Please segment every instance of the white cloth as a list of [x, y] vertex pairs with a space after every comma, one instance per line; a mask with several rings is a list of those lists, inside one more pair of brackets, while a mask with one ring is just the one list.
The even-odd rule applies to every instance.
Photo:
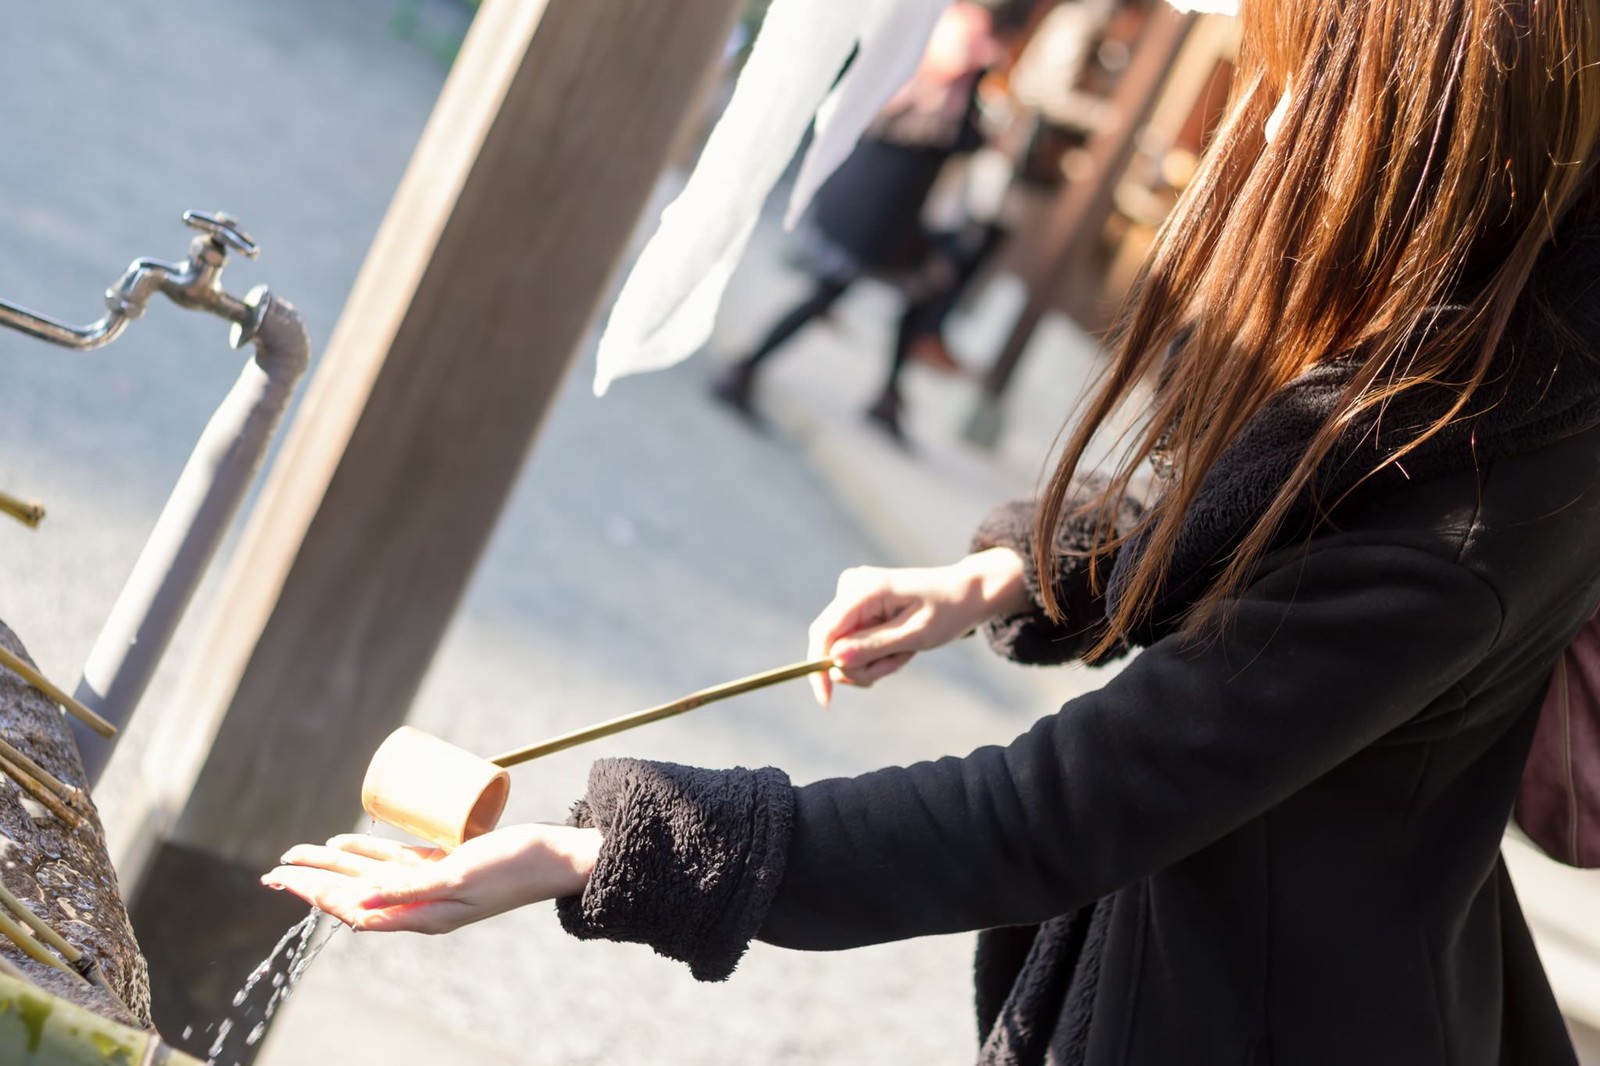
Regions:
[[[636, 261], [620, 292], [600, 341], [594, 391], [599, 396], [620, 376], [668, 367], [688, 357], [710, 338], [720, 300], [758, 219], [762, 205], [815, 118], [815, 136], [787, 212], [792, 225], [821, 184], [846, 157], [882, 106], [915, 72], [937, 20], [951, 0], [773, 0], [730, 101], [683, 192], [663, 213], [657, 230]], [[842, 80], [837, 75], [858, 45], [858, 57]]]

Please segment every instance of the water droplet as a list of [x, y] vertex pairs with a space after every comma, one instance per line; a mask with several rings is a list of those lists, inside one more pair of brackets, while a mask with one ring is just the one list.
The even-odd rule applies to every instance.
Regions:
[[221, 1053], [226, 1038], [232, 1027], [232, 1019], [224, 1019], [218, 1027], [218, 1036], [208, 1052], [209, 1058], [213, 1059]]

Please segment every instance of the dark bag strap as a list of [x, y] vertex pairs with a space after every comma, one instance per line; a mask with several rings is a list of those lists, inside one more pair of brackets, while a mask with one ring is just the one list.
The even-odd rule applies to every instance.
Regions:
[[1543, 702], [1530, 755], [1522, 778], [1514, 814], [1515, 822], [1543, 852], [1564, 864], [1584, 868], [1600, 868], [1600, 610], [1585, 623], [1558, 659]]

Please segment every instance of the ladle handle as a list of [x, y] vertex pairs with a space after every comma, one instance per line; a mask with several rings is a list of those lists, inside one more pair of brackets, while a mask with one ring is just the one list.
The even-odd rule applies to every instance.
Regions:
[[637, 712], [558, 736], [536, 744], [506, 752], [493, 758], [491, 762], [501, 767], [509, 767], [591, 741], [690, 711], [707, 704], [832, 668], [835, 664], [829, 659], [820, 659], [786, 666], [699, 691], [672, 702]]

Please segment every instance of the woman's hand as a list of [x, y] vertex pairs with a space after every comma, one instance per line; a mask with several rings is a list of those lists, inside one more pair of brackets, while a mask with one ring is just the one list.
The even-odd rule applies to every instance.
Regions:
[[298, 845], [283, 855], [282, 864], [260, 879], [268, 887], [290, 891], [357, 930], [443, 933], [524, 905], [577, 894], [584, 890], [599, 852], [601, 837], [598, 830], [530, 823], [502, 828], [467, 841], [453, 851], [405, 845], [388, 839], [359, 835], [337, 835], [326, 846]]
[[854, 568], [841, 574], [834, 600], [821, 612], [810, 628], [810, 658], [832, 657], [838, 667], [831, 672], [812, 675], [812, 688], [821, 706], [830, 703], [833, 681], [864, 687], [899, 669], [918, 651], [930, 650], [960, 637], [993, 617], [1021, 613], [1029, 605], [1020, 555], [1008, 548], [994, 548], [969, 556], [954, 565], [935, 568]]

